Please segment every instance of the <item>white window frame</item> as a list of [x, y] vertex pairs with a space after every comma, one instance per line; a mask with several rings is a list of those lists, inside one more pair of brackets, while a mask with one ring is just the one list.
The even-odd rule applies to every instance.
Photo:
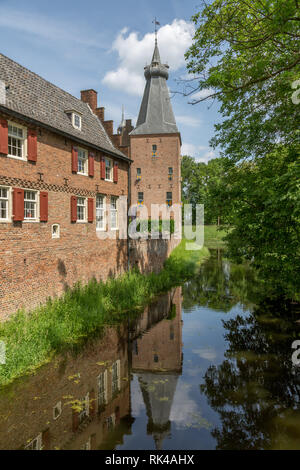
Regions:
[[[81, 130], [82, 126], [82, 118], [80, 114], [78, 113], [73, 112], [72, 115], [72, 124], [75, 129], [80, 130]], [[76, 125], [76, 116], [79, 120], [79, 126]]]
[[[59, 239], [60, 237], [60, 224], [56, 223], [54, 223], [53, 225], [52, 223], [51, 229], [52, 239]], [[57, 230], [55, 234], [54, 227], [57, 227]]]
[[[120, 199], [116, 196], [111, 196], [110, 199], [110, 229], [113, 230], [118, 230], [118, 199]], [[114, 228], [112, 225], [112, 215], [113, 211], [116, 215], [116, 225]], [[112, 203], [114, 199], [116, 202], [116, 208], [112, 208]]]
[[[88, 152], [84, 149], [80, 147], [78, 149], [78, 157], [77, 170], [77, 174], [81, 175], [88, 176]], [[79, 160], [83, 160], [84, 160], [83, 167], [84, 165], [84, 169], [83, 171], [79, 171]], [[82, 158], [81, 157], [80, 153], [84, 153], [85, 156], [84, 159]]]
[[[120, 373], [120, 360], [118, 359], [112, 364], [111, 369], [112, 370], [111, 375], [111, 384], [112, 396], [116, 393], [117, 393], [121, 390]], [[117, 374], [116, 378], [114, 378], [114, 368], [116, 368]]]
[[[56, 420], [61, 416], [62, 412], [62, 403], [60, 400], [53, 408], [53, 419]], [[55, 412], [57, 409], [58, 413], [56, 417], [55, 415]]]
[[[107, 395], [108, 397], [107, 390], [107, 370], [104, 370], [97, 378], [98, 400], [97, 399], [98, 404], [98, 409], [99, 411], [100, 407], [105, 405], [109, 402], [108, 401]], [[102, 388], [100, 390], [100, 379], [103, 386], [103, 391]]]
[[[28, 445], [25, 446], [25, 450], [42, 450], [42, 433], [40, 433], [40, 434], [30, 441]], [[36, 446], [37, 447], [33, 448], [33, 444], [36, 440]]]
[[[106, 231], [106, 222], [107, 224], [106, 215], [106, 196], [102, 194], [97, 194], [96, 199], [96, 230], [99, 231]], [[98, 222], [97, 218], [98, 218], [99, 211], [103, 211], [103, 227], [98, 227]], [[103, 199], [103, 207], [102, 209], [98, 207], [98, 200], [101, 196]]]
[[7, 198], [1, 197], [1, 191], [0, 194], [0, 201], [5, 200], [7, 201], [7, 218], [1, 218], [1, 211], [0, 214], [0, 223], [7, 223], [11, 222], [12, 214], [12, 207], [11, 188], [9, 187], [0, 185], [0, 191], [3, 189], [7, 190]]
[[[86, 197], [78, 196], [77, 197], [77, 223], [87, 223], [87, 199]], [[84, 207], [84, 219], [82, 219], [82, 220], [78, 218], [78, 203], [79, 199], [83, 199], [84, 201], [84, 205], [79, 205], [82, 207]]]
[[[39, 202], [40, 200], [39, 196], [40, 192], [39, 191], [28, 188], [24, 188], [24, 218], [23, 222], [28, 223], [35, 223], [39, 222], [40, 218], [40, 206]], [[25, 215], [25, 202], [35, 202], [36, 206], [35, 213], [35, 218], [26, 218]], [[26, 200], [25, 196], [26, 192], [30, 192], [35, 193], [36, 197], [35, 200], [28, 199]]]
[[[16, 138], [22, 141], [21, 147], [22, 149], [22, 156], [20, 157], [9, 153], [6, 155], [10, 158], [17, 159], [17, 160], [26, 161], [27, 159], [27, 128], [19, 124], [12, 121], [8, 121], [8, 141], [10, 137], [12, 138]], [[15, 127], [22, 130], [23, 134], [23, 137], [21, 138], [9, 134], [9, 128], [10, 126]]]
[[[113, 180], [113, 163], [112, 159], [105, 157], [105, 181], [108, 181], [112, 182]], [[110, 172], [110, 176], [111, 177], [107, 178], [107, 170], [108, 166], [107, 164], [109, 162]]]

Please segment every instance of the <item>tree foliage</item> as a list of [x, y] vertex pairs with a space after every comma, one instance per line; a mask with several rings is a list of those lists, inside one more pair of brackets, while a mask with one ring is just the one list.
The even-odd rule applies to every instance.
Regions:
[[299, 106], [292, 103], [293, 85], [300, 77], [300, 22], [298, 0], [215, 0], [209, 4], [203, 0], [201, 10], [192, 17], [196, 27], [196, 31], [193, 43], [186, 55], [188, 71], [194, 75], [190, 82], [198, 84], [193, 88], [193, 93], [198, 90], [212, 90], [204, 98], [196, 99], [194, 103], [213, 97], [220, 101], [223, 122], [216, 125], [216, 133], [212, 141], [213, 146], [219, 145], [228, 156], [236, 161], [253, 156], [261, 156], [272, 150], [277, 143], [290, 144], [299, 138]]

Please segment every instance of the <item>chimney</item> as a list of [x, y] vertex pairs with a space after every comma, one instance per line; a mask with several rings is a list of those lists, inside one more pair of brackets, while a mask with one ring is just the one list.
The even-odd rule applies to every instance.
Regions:
[[112, 137], [113, 135], [113, 120], [106, 120], [108, 121], [104, 121], [103, 124], [107, 134], [108, 134], [109, 137]]
[[103, 107], [98, 107], [100, 108], [96, 108], [95, 113], [97, 116], [101, 121], [102, 122], [104, 122], [104, 118], [105, 108]]
[[89, 105], [93, 112], [95, 113], [97, 106], [97, 93], [95, 90], [91, 89], [87, 90], [82, 90], [81, 93], [81, 100]]

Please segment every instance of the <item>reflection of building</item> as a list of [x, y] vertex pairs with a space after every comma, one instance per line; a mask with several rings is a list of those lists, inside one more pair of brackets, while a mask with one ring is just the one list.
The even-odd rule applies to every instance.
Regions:
[[128, 329], [122, 326], [119, 332], [113, 328], [107, 329], [103, 337], [95, 341], [86, 348], [76, 358], [60, 359], [42, 368], [37, 375], [28, 378], [15, 385], [13, 397], [6, 389], [4, 395], [0, 397], [0, 449], [57, 449], [96, 449], [104, 445], [108, 449], [116, 446], [130, 430], [131, 423], [130, 412], [130, 385], [128, 369]]
[[[132, 371], [137, 374], [147, 413], [148, 419], [147, 432], [152, 434], [157, 448], [161, 449], [164, 438], [170, 433], [170, 415], [178, 378], [181, 374], [182, 362], [181, 309], [181, 287], [160, 299], [146, 310], [139, 322], [140, 331], [145, 333], [132, 342]], [[151, 328], [151, 319], [153, 323]]]

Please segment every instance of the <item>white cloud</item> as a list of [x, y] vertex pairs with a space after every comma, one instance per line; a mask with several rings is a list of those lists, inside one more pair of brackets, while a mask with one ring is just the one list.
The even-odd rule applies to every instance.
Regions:
[[[140, 40], [137, 32], [128, 33], [128, 28], [124, 28], [118, 35], [112, 46], [112, 51], [117, 51], [119, 58], [119, 67], [106, 73], [103, 83], [115, 89], [119, 89], [133, 95], [142, 95], [145, 83], [143, 73], [144, 66], [150, 62], [153, 53], [154, 45], [154, 33], [147, 33]], [[191, 44], [194, 32], [194, 28], [193, 24], [182, 20], [175, 19], [172, 23], [162, 26], [158, 32], [158, 40], [160, 53], [162, 62], [168, 61], [171, 71], [177, 70], [185, 65], [184, 53]]]
[[181, 155], [187, 155], [195, 158], [196, 161], [206, 163], [210, 160], [217, 157], [216, 153], [211, 149], [207, 146], [197, 145], [189, 143], [183, 143], [181, 150]]
[[196, 349], [192, 350], [193, 353], [197, 355], [201, 358], [211, 361], [215, 360], [217, 356], [217, 354], [215, 350], [211, 348], [203, 348], [199, 349]]
[[195, 128], [200, 126], [203, 120], [195, 118], [191, 116], [185, 115], [177, 115], [176, 118], [176, 122], [189, 127], [193, 127]]

